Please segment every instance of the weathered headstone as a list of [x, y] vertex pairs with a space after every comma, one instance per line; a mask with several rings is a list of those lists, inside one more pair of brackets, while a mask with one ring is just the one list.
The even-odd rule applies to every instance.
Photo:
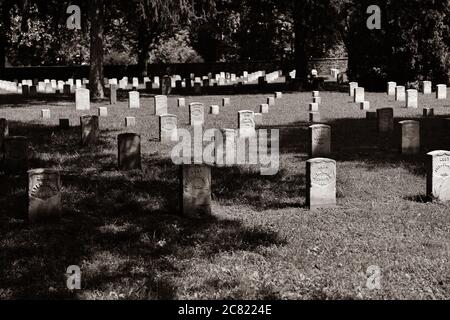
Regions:
[[187, 217], [192, 218], [199, 218], [211, 215], [211, 170], [209, 166], [203, 165], [181, 165], [182, 195], [182, 214]]
[[447, 99], [447, 86], [444, 84], [439, 84], [441, 85], [437, 85], [437, 89], [436, 96], [437, 94], [437, 99]]
[[401, 126], [401, 153], [405, 155], [414, 155], [420, 153], [420, 123], [417, 121], [409, 120], [398, 122]]
[[25, 96], [25, 97], [29, 95], [29, 86], [27, 85], [22, 85], [22, 95]]
[[282, 97], [282, 92], [275, 92], [275, 99], [281, 99]]
[[64, 84], [63, 87], [63, 94], [66, 95], [70, 95], [71, 93], [71, 86], [68, 84]]
[[313, 103], [315, 103], [319, 105], [321, 104], [321, 97], [314, 97], [313, 99]]
[[255, 126], [262, 125], [263, 121], [263, 118], [262, 113], [254, 113], [254, 118]]
[[80, 117], [81, 139], [81, 145], [83, 146], [96, 144], [98, 140], [99, 136], [99, 120], [98, 116], [94, 116], [86, 115]]
[[155, 107], [154, 114], [156, 115], [160, 115], [167, 114], [168, 112], [168, 103], [167, 96], [163, 95], [156, 95], [154, 98], [154, 109]]
[[450, 151], [434, 151], [427, 154], [427, 196], [431, 198], [436, 200], [445, 202], [450, 200]]
[[29, 87], [29, 94], [30, 96], [34, 96], [37, 95], [37, 87], [34, 85], [33, 85]]
[[390, 96], [394, 96], [396, 91], [397, 83], [395, 82], [388, 82], [387, 94]]
[[265, 114], [269, 113], [269, 105], [267, 104], [261, 104], [260, 107], [260, 113]]
[[218, 115], [220, 111], [220, 107], [217, 105], [211, 105], [210, 108], [210, 114], [214, 115]]
[[108, 111], [107, 107], [99, 107], [98, 110], [98, 116], [101, 117], [107, 117], [108, 115]]
[[169, 143], [178, 141], [177, 117], [178, 116], [170, 114], [166, 114], [164, 115], [160, 115], [159, 118], [159, 134], [160, 142], [165, 143]]
[[267, 97], [267, 103], [265, 104], [269, 105], [269, 107], [275, 106], [275, 98], [273, 97]]
[[398, 86], [396, 87], [395, 100], [398, 101], [404, 101], [406, 100], [405, 87], [403, 86]]
[[186, 98], [178, 98], [177, 101], [178, 107], [185, 107], [186, 104], [185, 99]]
[[204, 104], [196, 102], [189, 104], [189, 124], [192, 126], [202, 126], [204, 123], [204, 117], [205, 119], [204, 112], [205, 114], [204, 108]]
[[309, 104], [309, 111], [316, 112], [320, 111], [319, 110], [319, 104], [317, 103], [313, 103], [315, 102]]
[[134, 127], [136, 125], [136, 121], [135, 117], [130, 116], [126, 116], [128, 117], [125, 117], [125, 127]]
[[121, 170], [134, 170], [141, 169], [141, 142], [140, 135], [133, 133], [118, 134], [118, 168]]
[[406, 107], [409, 108], [418, 108], [418, 91], [414, 89], [410, 89], [406, 91]]
[[307, 161], [306, 170], [307, 185], [306, 188], [306, 201], [307, 207], [311, 210], [323, 208], [336, 207], [336, 162], [333, 160], [325, 158], [315, 158]]
[[29, 220], [33, 223], [52, 218], [59, 218], [62, 210], [61, 187], [60, 174], [58, 170], [48, 169], [36, 169], [28, 171], [28, 214]]
[[76, 103], [76, 110], [89, 110], [90, 108], [90, 91], [87, 89], [81, 88], [77, 88], [79, 89], [76, 89], [75, 99]]
[[318, 91], [312, 91], [312, 97], [315, 98], [320, 96], [320, 92]]
[[230, 98], [223, 98], [222, 101], [222, 105], [223, 107], [228, 106], [230, 106]]
[[243, 110], [238, 112], [238, 119], [239, 137], [245, 138], [248, 137], [252, 137], [256, 135], [256, 130], [255, 128], [256, 126], [254, 118], [254, 112], [252, 111], [247, 110]]
[[422, 84], [422, 93], [425, 94], [431, 94], [432, 92], [432, 82], [430, 81], [423, 81]]
[[358, 86], [358, 83], [356, 82], [350, 82], [349, 85], [349, 94], [352, 98], [353, 96], [354, 98], [355, 90]]
[[49, 109], [42, 109], [41, 112], [41, 117], [44, 119], [50, 119], [51, 117], [51, 113]]
[[393, 116], [394, 112], [392, 108], [383, 108], [381, 109], [377, 109], [378, 130], [379, 133], [389, 133], [393, 131], [394, 129], [394, 120]]
[[364, 101], [365, 101], [365, 92], [364, 88], [360, 87], [356, 88], [355, 87], [354, 102], [356, 103], [360, 103]]
[[318, 125], [313, 125], [309, 127], [309, 151], [308, 153], [310, 158], [323, 157], [329, 157], [331, 152], [331, 126], [322, 124], [316, 124]]
[[312, 123], [317, 123], [321, 121], [320, 113], [315, 111], [311, 111], [310, 113], [309, 111], [309, 122]]
[[368, 101], [364, 101], [360, 103], [360, 110], [364, 110], [365, 111], [370, 110], [370, 102]]
[[140, 107], [140, 101], [139, 92], [137, 91], [130, 91], [129, 94], [129, 98], [128, 105], [129, 109], [139, 109]]

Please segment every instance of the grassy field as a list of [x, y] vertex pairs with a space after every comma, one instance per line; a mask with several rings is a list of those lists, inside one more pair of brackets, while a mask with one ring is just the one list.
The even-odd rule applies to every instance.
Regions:
[[[321, 114], [323, 122], [332, 125], [332, 158], [337, 160], [337, 208], [310, 212], [305, 207], [305, 175], [307, 155], [308, 104], [311, 100], [311, 93], [285, 94], [263, 119], [262, 127], [280, 129], [280, 171], [276, 176], [262, 177], [256, 168], [214, 168], [212, 172], [213, 208], [214, 217], [204, 221], [191, 221], [178, 215], [178, 168], [171, 163], [168, 148], [158, 143], [158, 118], [150, 114], [151, 96], [141, 96], [140, 110], [129, 110], [123, 97], [117, 105], [109, 106], [106, 102], [91, 104], [90, 114], [97, 114], [97, 106], [108, 106], [109, 117], [100, 119], [101, 140], [96, 147], [79, 148], [79, 116], [87, 112], [75, 111], [74, 102], [35, 100], [30, 102], [0, 105], [0, 116], [9, 119], [11, 135], [26, 135], [30, 140], [31, 168], [48, 167], [62, 170], [64, 216], [59, 223], [32, 225], [23, 220], [24, 194], [19, 191], [14, 197], [3, 192], [0, 196], [0, 299], [32, 298], [105, 299], [450, 299], [450, 204], [432, 203], [426, 197], [426, 175], [423, 154], [432, 150], [450, 148], [450, 132], [444, 128], [442, 119], [450, 116], [450, 101], [437, 101], [434, 96], [419, 96], [419, 110], [404, 109], [404, 104], [380, 93], [365, 93], [373, 109], [394, 106], [396, 121], [415, 118], [421, 122], [423, 153], [418, 157], [403, 157], [398, 152], [398, 131], [390, 138], [378, 138], [375, 120], [366, 120], [365, 115], [346, 93], [322, 92]], [[117, 134], [129, 131], [139, 132], [142, 139], [143, 171], [117, 172]], [[258, 112], [258, 104], [265, 103], [267, 95], [231, 96], [231, 107], [221, 107], [219, 116], [207, 115], [206, 126], [210, 128], [237, 128], [237, 111], [248, 109]], [[82, 290], [71, 292], [66, 288], [65, 270], [71, 265], [79, 265], [82, 271]], [[373, 264], [381, 269], [381, 290], [366, 288], [367, 268]], [[176, 97], [169, 97], [169, 112], [177, 115], [179, 127], [188, 127], [188, 109], [176, 107]], [[206, 105], [221, 104], [221, 96], [186, 97], [187, 103], [197, 101]], [[70, 118], [72, 128], [63, 132], [57, 128], [59, 117]], [[422, 107], [435, 107], [436, 118], [421, 118]], [[137, 127], [130, 129], [124, 127], [124, 116], [136, 116]], [[42, 108], [49, 108], [53, 116], [50, 120], [39, 119]]]

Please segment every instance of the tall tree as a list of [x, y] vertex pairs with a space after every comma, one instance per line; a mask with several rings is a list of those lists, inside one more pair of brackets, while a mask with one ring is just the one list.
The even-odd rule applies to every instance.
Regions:
[[104, 0], [90, 0], [89, 12], [91, 28], [90, 29], [90, 67], [89, 86], [91, 94], [91, 98], [95, 100], [102, 99], [104, 98], [104, 81], [103, 72], [104, 50], [104, 25], [105, 5]]

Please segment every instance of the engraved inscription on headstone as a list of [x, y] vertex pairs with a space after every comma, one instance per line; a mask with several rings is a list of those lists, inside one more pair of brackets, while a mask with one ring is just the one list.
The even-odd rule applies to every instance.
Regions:
[[36, 222], [43, 219], [54, 218], [59, 217], [62, 209], [61, 194], [61, 188], [60, 175], [59, 171], [51, 169], [36, 169], [28, 171], [28, 215], [31, 222]]
[[450, 201], [450, 151], [434, 151], [427, 154], [427, 195], [431, 198], [435, 199], [439, 201]]

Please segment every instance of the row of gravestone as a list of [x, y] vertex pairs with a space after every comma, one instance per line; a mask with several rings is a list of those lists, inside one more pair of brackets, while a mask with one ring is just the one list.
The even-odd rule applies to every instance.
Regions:
[[[168, 76], [164, 76], [160, 82], [160, 76], [155, 76], [152, 81], [149, 77], [144, 77], [142, 83], [146, 90], [157, 89], [161, 89], [163, 94], [169, 94], [172, 88], [197, 88], [200, 93], [200, 87], [229, 85], [237, 83], [245, 84], [258, 80], [266, 83], [275, 81], [282, 75], [282, 71], [276, 71], [268, 74], [264, 71], [259, 71], [251, 73], [244, 71], [242, 75], [238, 77], [235, 73], [222, 72], [214, 76], [210, 72], [207, 76], [197, 77], [191, 73], [189, 78], [182, 79], [180, 75]], [[24, 96], [33, 95], [40, 93], [58, 93], [71, 94], [75, 92], [75, 89], [85, 87], [89, 85], [88, 79], [69, 79], [66, 81], [51, 79], [46, 79], [42, 82], [37, 79], [32, 80], [12, 81], [0, 80], [0, 89], [14, 93], [24, 94]], [[111, 79], [105, 78], [104, 81], [106, 87], [110, 87], [114, 86], [120, 89], [125, 89], [129, 88], [129, 81], [128, 77], [123, 77], [122, 79], [112, 78]], [[139, 78], [133, 76], [131, 84], [132, 90], [138, 90], [140, 86]]]

